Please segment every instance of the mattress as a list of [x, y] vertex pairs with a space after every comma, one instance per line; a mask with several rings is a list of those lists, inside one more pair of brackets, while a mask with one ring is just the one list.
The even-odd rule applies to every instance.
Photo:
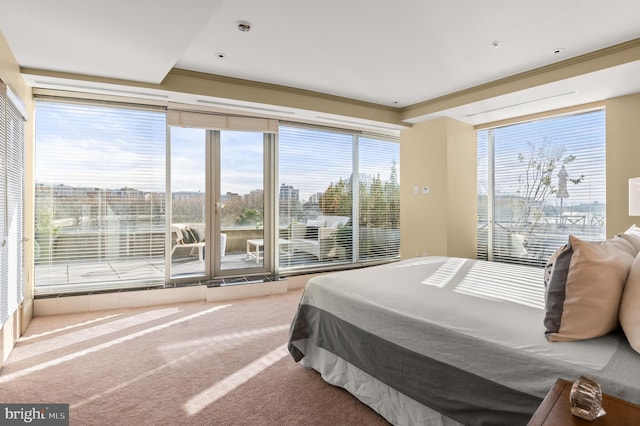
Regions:
[[[548, 343], [544, 336], [544, 293], [543, 272], [541, 268], [448, 257], [423, 257], [389, 264], [313, 277], [306, 286], [290, 330], [289, 350], [295, 361], [327, 352], [407, 399], [465, 425], [525, 425], [558, 377], [572, 381], [581, 375], [587, 375], [599, 381], [606, 393], [640, 404], [640, 355], [632, 350], [621, 332], [615, 332], [601, 338], [582, 341]], [[411, 420], [403, 419], [391, 402], [376, 405], [374, 398], [361, 398], [356, 385], [355, 390], [347, 389], [395, 424], [410, 424]], [[322, 362], [307, 358], [304, 364], [319, 369]]]

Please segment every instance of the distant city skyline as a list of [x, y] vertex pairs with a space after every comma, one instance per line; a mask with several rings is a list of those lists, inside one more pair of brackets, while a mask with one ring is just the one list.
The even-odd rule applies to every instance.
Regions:
[[[165, 193], [167, 184], [166, 173], [170, 173], [170, 192], [175, 193], [188, 191], [206, 193], [207, 136], [205, 129], [176, 127], [169, 128], [171, 143], [170, 166], [167, 170], [165, 142], [167, 138], [166, 114], [162, 111], [76, 104], [38, 100], [36, 107], [36, 129], [35, 176], [37, 184], [117, 190], [131, 188], [150, 193]], [[353, 134], [347, 133], [282, 126], [278, 135], [277, 192], [281, 184], [292, 185], [297, 189], [300, 201], [314, 201], [333, 183], [351, 178], [353, 171]], [[221, 193], [249, 194], [255, 189], [265, 189], [264, 181], [263, 134], [258, 132], [221, 131], [220, 184]], [[383, 181], [388, 180], [394, 163], [398, 169], [397, 176], [399, 180], [399, 144], [360, 136], [359, 161], [360, 175], [370, 177], [379, 175]]]

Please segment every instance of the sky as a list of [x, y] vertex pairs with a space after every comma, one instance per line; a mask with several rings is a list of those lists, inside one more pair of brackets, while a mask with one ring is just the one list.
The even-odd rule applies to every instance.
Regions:
[[[36, 108], [36, 183], [116, 189], [126, 186], [149, 192], [164, 192], [166, 155], [164, 142], [167, 138], [165, 114], [158, 110], [135, 110], [101, 106], [97, 108], [87, 108], [80, 104], [39, 101]], [[297, 127], [282, 127], [279, 136], [279, 179], [281, 184], [291, 185], [300, 190], [300, 200], [306, 200], [313, 194], [324, 191], [332, 180], [349, 179], [353, 167], [352, 134], [304, 129]], [[220, 169], [222, 194], [231, 192], [243, 195], [257, 189], [263, 189], [263, 134], [256, 132], [222, 131], [221, 136]], [[203, 129], [172, 127], [170, 132], [171, 142], [171, 191], [205, 191], [206, 133]], [[361, 138], [360, 171], [371, 176], [379, 173], [383, 180], [388, 179], [393, 162], [399, 163], [399, 144], [385, 143], [369, 138]], [[318, 150], [318, 143], [322, 143], [322, 149]]]
[[[545, 144], [549, 147], [564, 150], [563, 159], [569, 155], [576, 156], [574, 160], [565, 165], [570, 178], [576, 179], [584, 174], [584, 179], [577, 185], [568, 182], [569, 199], [563, 200], [564, 205], [598, 202], [606, 203], [605, 148], [605, 110], [590, 112], [516, 124], [495, 129], [495, 155], [496, 193], [506, 195], [513, 194], [518, 186], [514, 184], [523, 173], [523, 167], [518, 160], [518, 153], [528, 155], [532, 144], [536, 149]], [[487, 193], [487, 155], [488, 129], [478, 132], [479, 159], [478, 164], [478, 180], [479, 192]], [[552, 185], [557, 188], [561, 164], [558, 164], [552, 175]], [[547, 202], [561, 203], [556, 196], [552, 195]]]
[[[118, 189], [126, 186], [149, 192], [164, 192], [166, 159], [166, 116], [162, 110], [119, 108], [108, 106], [88, 108], [80, 104], [38, 101], [36, 111], [36, 182], [42, 183]], [[565, 152], [576, 156], [576, 160], [566, 165], [570, 178], [585, 177], [579, 185], [569, 184], [569, 204], [598, 200], [605, 203], [605, 181], [604, 110], [517, 124], [495, 129], [496, 158], [497, 174], [506, 179], [517, 180], [520, 171], [517, 154], [527, 152], [529, 143], [538, 146], [545, 142], [565, 148]], [[278, 137], [279, 183], [293, 186], [300, 191], [300, 199], [305, 202], [312, 195], [325, 190], [331, 182], [349, 178], [354, 167], [353, 134], [291, 126], [281, 126]], [[263, 187], [263, 133], [223, 131], [221, 138], [221, 192], [244, 194]], [[206, 133], [203, 129], [171, 127], [171, 191], [205, 191]], [[360, 136], [358, 166], [361, 172], [371, 177], [379, 173], [382, 180], [388, 180], [394, 161], [399, 172], [399, 145]], [[479, 156], [478, 188], [486, 192], [486, 142], [487, 130], [478, 132]], [[498, 184], [496, 193], [507, 194], [514, 192], [514, 186]]]

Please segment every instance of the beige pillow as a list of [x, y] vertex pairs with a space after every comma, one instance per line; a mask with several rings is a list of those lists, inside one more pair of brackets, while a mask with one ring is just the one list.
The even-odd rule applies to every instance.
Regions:
[[618, 237], [624, 239], [630, 243], [633, 247], [636, 252], [640, 251], [640, 235], [635, 234], [621, 233], [623, 234], [618, 234]]
[[633, 262], [627, 278], [622, 297], [619, 313], [619, 319], [623, 330], [629, 342], [633, 349], [640, 353], [640, 254], [637, 254]]
[[630, 268], [635, 256], [635, 250], [627, 240], [616, 238], [600, 242], [589, 242], [570, 236], [568, 245], [556, 257], [550, 279], [546, 289], [545, 312], [544, 324], [546, 328], [545, 335], [549, 341], [567, 341], [587, 339], [602, 336], [616, 329], [619, 325], [618, 314], [623, 290]]

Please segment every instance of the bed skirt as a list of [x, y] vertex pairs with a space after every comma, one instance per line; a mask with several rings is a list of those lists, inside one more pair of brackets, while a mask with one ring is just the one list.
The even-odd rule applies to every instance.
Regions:
[[305, 367], [313, 369], [320, 373], [323, 379], [328, 383], [343, 388], [394, 425], [409, 426], [421, 425], [430, 426], [463, 426], [463, 425], [408, 397], [383, 383], [334, 354], [319, 347], [311, 345], [306, 345], [306, 354], [300, 363]]

